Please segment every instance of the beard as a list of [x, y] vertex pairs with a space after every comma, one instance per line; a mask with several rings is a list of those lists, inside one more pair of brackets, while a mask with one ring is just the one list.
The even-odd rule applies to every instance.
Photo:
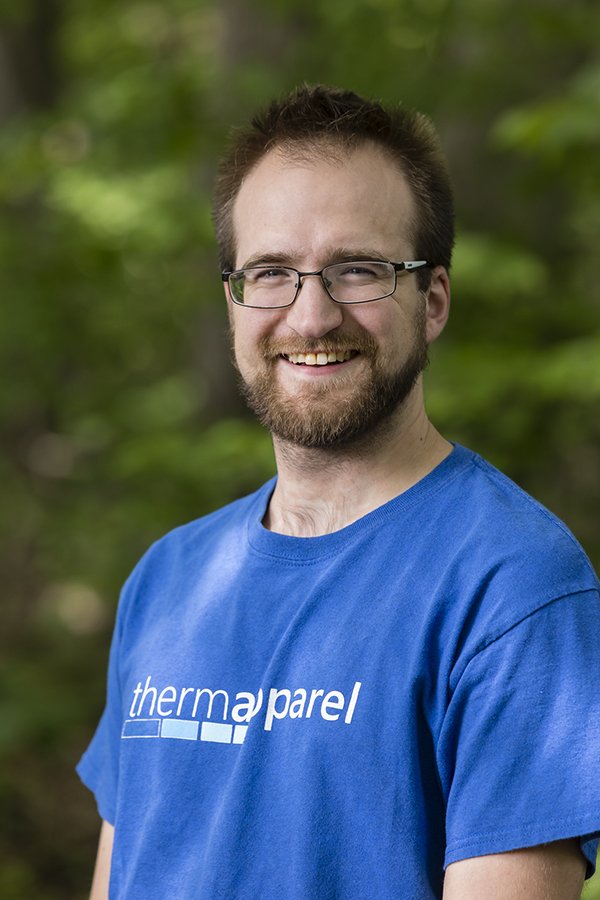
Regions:
[[[340, 331], [318, 340], [295, 342], [266, 337], [260, 342], [259, 351], [266, 363], [266, 369], [251, 380], [239, 376], [242, 395], [263, 426], [282, 441], [307, 449], [343, 449], [363, 441], [367, 435], [375, 438], [405, 402], [428, 363], [428, 347], [425, 334], [425, 308], [420, 306], [415, 318], [414, 341], [402, 364], [392, 371], [386, 371], [380, 360], [376, 341], [364, 331]], [[326, 383], [307, 384], [291, 395], [278, 384], [274, 371], [275, 364], [282, 354], [343, 351], [350, 348], [357, 350], [370, 367], [366, 378], [364, 373], [350, 393], [346, 376], [328, 378]], [[339, 397], [339, 391], [343, 386], [343, 395]]]

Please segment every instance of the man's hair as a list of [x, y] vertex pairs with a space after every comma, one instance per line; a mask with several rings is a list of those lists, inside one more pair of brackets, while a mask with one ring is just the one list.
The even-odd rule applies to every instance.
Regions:
[[[365, 99], [353, 92], [321, 85], [311, 86], [304, 84], [256, 114], [248, 125], [234, 130], [230, 144], [218, 168], [215, 188], [213, 213], [221, 267], [225, 270], [234, 268], [236, 250], [232, 216], [234, 202], [244, 179], [266, 154], [275, 148], [304, 160], [323, 158], [339, 158], [340, 151], [348, 153], [370, 141], [378, 146], [395, 162], [407, 181], [414, 201], [416, 222], [411, 223], [415, 259], [426, 259], [432, 266], [441, 265], [449, 269], [454, 239], [454, 217], [452, 191], [445, 159], [432, 123], [424, 114], [399, 107], [387, 108], [377, 101]], [[429, 281], [426, 269], [420, 286]]]

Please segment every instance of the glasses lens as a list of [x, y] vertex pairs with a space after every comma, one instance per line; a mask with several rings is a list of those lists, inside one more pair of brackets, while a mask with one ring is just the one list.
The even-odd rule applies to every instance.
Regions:
[[292, 304], [296, 295], [297, 283], [297, 275], [294, 270], [282, 267], [253, 267], [230, 274], [229, 283], [233, 299], [240, 304], [257, 307], [266, 308], [280, 307]]
[[331, 297], [339, 303], [356, 303], [379, 299], [393, 293], [395, 286], [395, 269], [390, 263], [375, 261], [351, 261], [351, 262], [329, 266], [324, 269], [323, 274], [328, 291]]

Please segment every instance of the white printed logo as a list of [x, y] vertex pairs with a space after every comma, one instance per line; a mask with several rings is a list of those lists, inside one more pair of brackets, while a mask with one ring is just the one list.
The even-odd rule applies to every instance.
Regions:
[[[195, 741], [199, 739], [215, 743], [242, 744], [251, 721], [262, 711], [265, 698], [262, 688], [256, 693], [241, 691], [231, 697], [227, 690], [185, 687], [179, 690], [170, 684], [159, 691], [148, 674], [144, 686], [140, 680], [134, 690], [129, 715], [123, 725], [121, 738], [171, 738]], [[356, 681], [348, 697], [340, 690], [304, 689], [270, 688], [262, 721], [264, 731], [272, 731], [275, 721], [285, 719], [309, 719], [314, 716], [329, 722], [343, 721], [345, 725], [351, 724], [362, 683]]]

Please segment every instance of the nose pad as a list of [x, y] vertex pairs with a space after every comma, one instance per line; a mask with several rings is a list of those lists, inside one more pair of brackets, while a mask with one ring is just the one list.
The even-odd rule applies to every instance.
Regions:
[[318, 278], [321, 283], [321, 285], [329, 296], [328, 292], [332, 282], [321, 273], [311, 273], [311, 274], [299, 276], [295, 286], [296, 292], [296, 300], [301, 291], [307, 278]]
[[343, 319], [343, 311], [341, 305], [334, 302], [327, 292], [324, 278], [320, 276], [303, 276], [299, 279], [300, 285], [295, 302], [288, 310], [287, 323], [297, 333], [306, 338], [316, 338], [321, 337], [339, 326]]

